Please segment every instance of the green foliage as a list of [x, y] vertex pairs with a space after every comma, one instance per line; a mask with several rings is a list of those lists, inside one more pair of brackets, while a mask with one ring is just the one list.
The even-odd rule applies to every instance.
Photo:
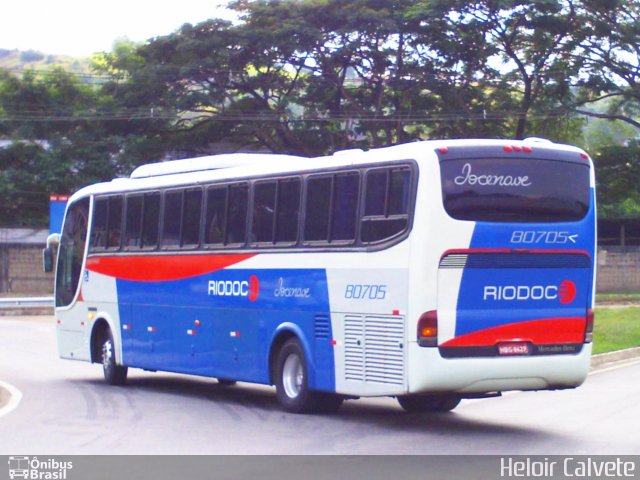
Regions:
[[87, 184], [106, 180], [129, 173], [136, 164], [158, 158], [164, 153], [163, 143], [149, 135], [137, 135], [129, 120], [102, 122], [98, 113], [104, 114], [117, 107], [110, 98], [97, 88], [80, 83], [76, 77], [56, 67], [43, 75], [28, 70], [21, 78], [5, 73], [0, 75], [0, 130], [14, 141], [8, 146], [0, 149], [0, 226], [42, 225], [47, 223], [49, 193], [71, 193]]
[[603, 218], [611, 218], [640, 217], [640, 146], [636, 141], [627, 146], [619, 145], [604, 147], [592, 154], [596, 168], [596, 178], [598, 190], [599, 212]]
[[[42, 173], [48, 169], [48, 165], [43, 161], [42, 148], [37, 145], [28, 143], [17, 143], [9, 148], [0, 149], [0, 226], [7, 226], [45, 224], [48, 204], [48, 195], [44, 194]], [[25, 215], [29, 215], [27, 219], [22, 220]]]
[[[629, 0], [529, 0], [237, 0], [230, 6], [242, 16], [239, 24], [212, 19], [139, 44], [119, 38], [111, 52], [95, 55], [90, 61], [94, 73], [88, 81], [58, 67], [41, 72], [44, 65], [58, 61], [29, 51], [24, 56], [33, 68], [17, 74], [0, 71], [0, 137], [17, 140], [10, 148], [0, 151], [2, 223], [33, 222], [42, 220], [41, 210], [25, 211], [34, 200], [20, 200], [20, 192], [69, 192], [85, 184], [127, 174], [135, 165], [167, 156], [187, 157], [210, 153], [213, 145], [227, 145], [230, 150], [263, 150], [312, 156], [352, 147], [367, 148], [426, 138], [543, 136], [552, 140], [582, 145], [586, 142], [598, 165], [599, 203], [603, 216], [640, 214], [640, 195], [637, 190], [638, 148], [627, 141], [638, 135], [616, 126], [613, 133], [597, 121], [586, 124], [585, 115], [614, 118], [639, 130], [640, 83], [637, 46], [640, 42], [640, 5]], [[14, 70], [15, 52], [0, 51], [0, 63]]]
[[545, 138], [558, 143], [570, 144], [585, 147], [584, 142], [584, 131], [587, 121], [584, 117], [563, 116], [552, 118], [537, 117], [534, 112], [533, 118], [529, 118], [527, 129], [527, 136]]
[[139, 68], [143, 65], [144, 60], [137, 52], [139, 45], [125, 38], [119, 38], [114, 43], [112, 52], [108, 53], [98, 53], [93, 55], [90, 60], [91, 68], [94, 71], [101, 72], [109, 75], [114, 78], [122, 80], [128, 71]]
[[[133, 64], [128, 50], [101, 59], [103, 72], [126, 71], [127, 83], [112, 85], [114, 95], [126, 105], [153, 106], [162, 117], [174, 119], [170, 142], [185, 152], [206, 151], [210, 143], [222, 139], [279, 152], [313, 155], [351, 146], [371, 147], [430, 137], [459, 137], [512, 136], [515, 123], [523, 134], [525, 126], [513, 112], [520, 110], [519, 86], [510, 86], [486, 60], [499, 52], [487, 38], [488, 23], [495, 21], [497, 13], [488, 18], [456, 23], [449, 21], [456, 11], [442, 2], [418, 3], [406, 0], [362, 0], [290, 1], [261, 2], [237, 1], [232, 6], [241, 13], [244, 23], [237, 25], [215, 20], [186, 26], [170, 36], [158, 38], [137, 50]], [[530, 76], [550, 84], [537, 70]], [[543, 43], [552, 43], [544, 39], [530, 47], [532, 51]], [[532, 108], [536, 99], [528, 98], [526, 109]]]
[[639, 136], [640, 132], [634, 127], [628, 123], [618, 120], [594, 119], [596, 120], [590, 120], [584, 129], [583, 135], [586, 149], [590, 151], [598, 152], [605, 148], [612, 146], [625, 146]]
[[482, 60], [485, 64], [493, 66], [492, 76], [488, 79], [498, 85], [500, 90], [508, 92], [513, 102], [503, 105], [518, 114], [512, 121], [514, 129], [510, 135], [519, 138], [529, 135], [529, 122], [542, 112], [553, 112], [570, 94], [570, 79], [576, 72], [576, 66], [572, 60], [573, 32], [576, 21], [575, 12], [566, 6], [566, 1], [550, 0], [528, 2], [516, 1], [489, 1], [467, 2], [459, 0], [455, 2], [441, 2], [449, 7], [449, 18], [460, 18], [452, 24], [459, 28], [460, 23], [473, 31], [483, 32], [485, 42], [491, 46]]
[[[580, 83], [583, 87], [572, 106], [575, 111], [582, 112], [596, 117], [621, 120], [640, 130], [640, 118], [638, 109], [640, 105], [640, 71], [637, 66], [640, 62], [640, 2], [625, 0], [586, 0], [580, 3], [577, 11], [579, 19], [576, 35], [581, 40], [574, 52], [581, 68]], [[607, 112], [594, 112], [584, 107], [600, 102], [604, 98], [609, 99]]]

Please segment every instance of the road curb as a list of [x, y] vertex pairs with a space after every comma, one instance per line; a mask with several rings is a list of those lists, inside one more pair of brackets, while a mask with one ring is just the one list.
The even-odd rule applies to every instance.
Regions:
[[633, 347], [633, 348], [593, 355], [591, 361], [591, 371], [599, 370], [610, 366], [615, 363], [624, 362], [640, 358], [640, 347]]

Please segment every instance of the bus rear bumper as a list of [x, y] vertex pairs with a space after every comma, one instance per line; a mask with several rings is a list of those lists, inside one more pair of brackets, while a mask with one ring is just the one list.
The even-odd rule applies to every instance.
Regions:
[[589, 371], [592, 344], [585, 344], [580, 353], [563, 355], [474, 358], [464, 358], [446, 359], [441, 357], [437, 349], [420, 347], [416, 344], [411, 344], [410, 349], [408, 376], [408, 393], [427, 393], [446, 392], [463, 394], [478, 394], [516, 390], [548, 390], [574, 388], [583, 383]]

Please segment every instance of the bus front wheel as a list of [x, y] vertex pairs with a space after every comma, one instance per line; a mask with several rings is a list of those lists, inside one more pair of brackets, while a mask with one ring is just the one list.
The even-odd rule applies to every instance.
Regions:
[[113, 336], [110, 329], [107, 329], [105, 335], [102, 346], [102, 361], [104, 377], [107, 383], [111, 385], [123, 385], [126, 380], [128, 370], [127, 367], [116, 364], [115, 352]]
[[407, 395], [397, 397], [399, 403], [404, 410], [410, 413], [448, 412], [454, 409], [460, 403], [461, 399], [458, 395], [450, 394], [432, 395]]

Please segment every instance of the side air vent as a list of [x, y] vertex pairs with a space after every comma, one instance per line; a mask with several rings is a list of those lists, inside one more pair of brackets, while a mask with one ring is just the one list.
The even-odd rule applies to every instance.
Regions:
[[328, 315], [316, 315], [314, 319], [314, 333], [316, 339], [329, 339], [330, 327], [330, 319]]
[[383, 384], [404, 385], [404, 316], [385, 316], [345, 315], [345, 378], [349, 380]]

